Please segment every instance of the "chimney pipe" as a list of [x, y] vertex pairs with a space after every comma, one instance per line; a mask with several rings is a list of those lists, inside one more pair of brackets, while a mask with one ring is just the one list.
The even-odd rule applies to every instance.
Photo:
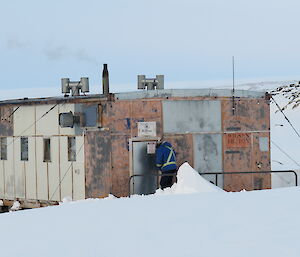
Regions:
[[105, 95], [109, 95], [109, 73], [107, 68], [107, 64], [103, 64], [102, 82], [103, 90], [103, 94]]

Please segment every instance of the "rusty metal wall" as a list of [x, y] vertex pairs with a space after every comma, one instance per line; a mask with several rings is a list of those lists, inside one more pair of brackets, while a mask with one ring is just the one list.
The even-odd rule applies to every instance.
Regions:
[[95, 198], [104, 197], [108, 195], [111, 191], [111, 138], [109, 132], [93, 131], [87, 131], [85, 135], [84, 147], [85, 155], [85, 198]]
[[15, 108], [11, 107], [0, 106], [0, 136], [12, 136], [13, 134], [13, 116], [11, 115]]
[[118, 197], [126, 196], [129, 194], [128, 190], [129, 168], [129, 135], [114, 135], [111, 137], [112, 149], [111, 147], [112, 153], [112, 167], [111, 171], [112, 177], [112, 182], [111, 193]]
[[161, 116], [162, 110], [161, 105], [161, 101], [145, 100], [146, 101], [141, 100], [137, 101], [123, 101], [109, 102], [103, 103], [103, 115], [102, 119], [103, 127], [107, 127], [110, 128], [111, 134], [117, 134], [130, 135], [131, 138], [137, 136], [137, 123], [147, 121], [156, 121], [157, 135], [160, 136], [162, 135], [162, 121]]
[[[222, 126], [225, 133], [223, 136], [223, 168], [224, 172], [270, 170], [270, 146], [266, 152], [265, 149], [261, 149], [259, 142], [259, 137], [270, 138], [270, 123], [269, 102], [264, 99], [238, 99], [235, 103], [235, 113], [232, 112], [232, 101], [228, 100], [222, 102]], [[257, 174], [242, 175], [224, 175], [224, 189], [230, 191], [238, 191], [244, 189], [249, 190], [267, 188], [271, 188], [271, 175], [261, 175]]]
[[[138, 135], [137, 123], [141, 121], [156, 121], [157, 137], [162, 135], [162, 110], [160, 101], [149, 100], [145, 101], [140, 100], [138, 101], [131, 101], [101, 102], [102, 112], [101, 119], [102, 127], [108, 131], [104, 133], [97, 131], [91, 132], [87, 132], [86, 136], [85, 145], [88, 149], [85, 148], [86, 178], [86, 197], [100, 197], [109, 193], [119, 197], [126, 196], [130, 193], [128, 191], [129, 169], [129, 139]], [[96, 149], [91, 151], [92, 146], [88, 145], [93, 142], [92, 138], [98, 141], [101, 140], [106, 144], [97, 144]], [[99, 172], [99, 163], [104, 163]], [[109, 149], [107, 146], [111, 144]]]
[[237, 99], [235, 102], [235, 112], [233, 115], [232, 108], [233, 104], [231, 99], [225, 100], [222, 101], [222, 129], [224, 132], [229, 131], [266, 131], [270, 130], [270, 122], [269, 101], [261, 98], [257, 99]]

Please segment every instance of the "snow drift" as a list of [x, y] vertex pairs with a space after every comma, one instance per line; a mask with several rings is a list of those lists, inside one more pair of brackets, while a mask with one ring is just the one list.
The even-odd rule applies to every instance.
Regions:
[[220, 188], [209, 182], [205, 179], [195, 170], [186, 162], [186, 163], [182, 164], [179, 169], [177, 175], [177, 183], [174, 184], [171, 188], [167, 188], [163, 190], [159, 189], [157, 190], [155, 194], [159, 195], [160, 194], [183, 194], [192, 193], [215, 192], [226, 192]]

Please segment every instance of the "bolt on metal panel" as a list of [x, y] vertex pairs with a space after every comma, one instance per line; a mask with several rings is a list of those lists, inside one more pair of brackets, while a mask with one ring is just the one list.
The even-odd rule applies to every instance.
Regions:
[[220, 101], [212, 100], [199, 101], [187, 100], [181, 100], [179, 101], [163, 101], [163, 121], [164, 133], [180, 133], [203, 132], [221, 132], [221, 105]]

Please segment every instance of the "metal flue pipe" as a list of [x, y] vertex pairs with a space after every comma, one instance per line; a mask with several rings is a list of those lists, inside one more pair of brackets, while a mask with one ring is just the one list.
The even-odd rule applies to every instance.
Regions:
[[107, 64], [103, 64], [102, 80], [103, 92], [104, 95], [109, 95], [109, 73], [107, 68]]

